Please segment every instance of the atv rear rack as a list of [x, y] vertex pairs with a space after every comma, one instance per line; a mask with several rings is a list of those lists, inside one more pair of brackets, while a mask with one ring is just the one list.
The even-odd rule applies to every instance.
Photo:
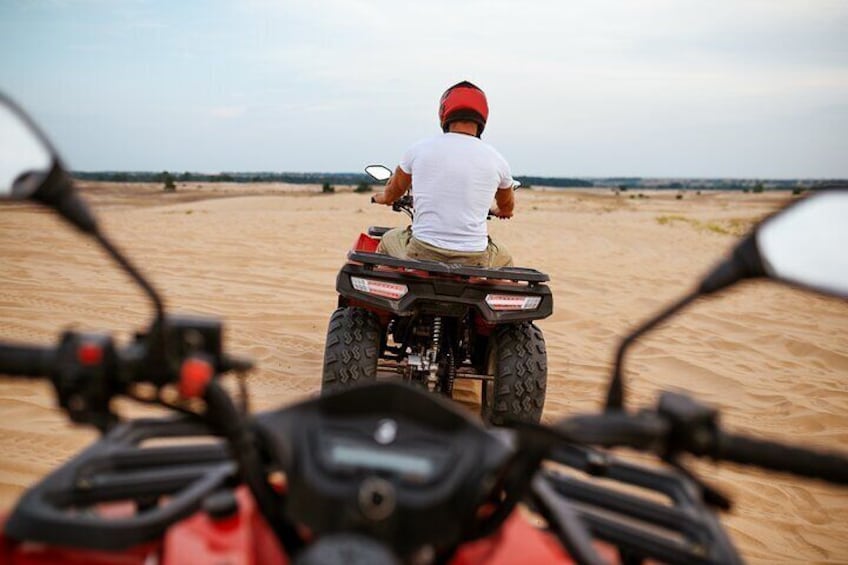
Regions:
[[535, 284], [549, 281], [550, 279], [548, 275], [532, 268], [514, 267], [487, 268], [445, 263], [436, 261], [409, 259], [400, 259], [381, 253], [375, 253], [359, 251], [351, 251], [348, 255], [348, 260], [368, 266], [384, 266], [426, 272], [432, 274], [455, 276], [466, 278], [475, 278], [505, 280]]

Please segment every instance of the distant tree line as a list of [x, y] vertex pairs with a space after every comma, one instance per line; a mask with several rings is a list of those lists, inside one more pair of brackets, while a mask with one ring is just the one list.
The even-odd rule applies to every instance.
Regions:
[[519, 181], [524, 187], [531, 186], [560, 187], [591, 187], [595, 186], [593, 182], [587, 180], [572, 178], [546, 177], [531, 176], [519, 176], [514, 178]]
[[[736, 190], [757, 192], [780, 189], [807, 189], [823, 183], [848, 183], [845, 179], [730, 179], [688, 178], [670, 179], [631, 177], [579, 178], [528, 176], [516, 176], [524, 187], [537, 186], [564, 188], [616, 187], [620, 190], [635, 189], [710, 190]], [[191, 172], [165, 172], [142, 171], [137, 172], [115, 171], [75, 171], [72, 176], [78, 179], [98, 181], [164, 183], [168, 186], [168, 180], [178, 183], [200, 182], [207, 183], [223, 182], [238, 183], [280, 182], [285, 183], [322, 185], [325, 192], [335, 191], [335, 185], [364, 186], [375, 181], [364, 173], [322, 173], [262, 172], [223, 172], [215, 174]]]
[[211, 183], [220, 182], [238, 183], [275, 182], [298, 184], [357, 185], [374, 181], [364, 173], [285, 173], [263, 172], [225, 172], [214, 174], [207, 173], [187, 172], [179, 173], [166, 171], [162, 172], [140, 171], [135, 172], [115, 171], [74, 171], [72, 177], [82, 180], [117, 182], [162, 183], [166, 176], [180, 183], [197, 182]]

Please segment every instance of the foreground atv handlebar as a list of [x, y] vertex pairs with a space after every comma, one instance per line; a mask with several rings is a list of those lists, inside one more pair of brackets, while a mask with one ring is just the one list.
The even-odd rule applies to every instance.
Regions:
[[24, 377], [40, 378], [51, 373], [56, 361], [56, 353], [55, 348], [20, 344], [0, 344], [0, 374]]
[[848, 484], [848, 458], [838, 454], [817, 452], [812, 450], [733, 434], [722, 433], [717, 439], [714, 458], [763, 468], [781, 472], [786, 472], [805, 477], [818, 479], [837, 484]]
[[[10, 343], [0, 344], [0, 374], [19, 377], [49, 379], [56, 390], [59, 404], [74, 422], [92, 424], [104, 433], [119, 420], [110, 407], [112, 398], [123, 395], [147, 402], [158, 402], [174, 409], [170, 402], [163, 401], [162, 388], [168, 385], [178, 385], [182, 400], [198, 394], [198, 378], [202, 381], [230, 371], [245, 372], [253, 367], [252, 360], [224, 354], [222, 344], [222, 324], [217, 319], [188, 316], [167, 316], [120, 349], [108, 334], [67, 331], [56, 346], [38, 346]], [[137, 384], [152, 385], [157, 392], [139, 397], [131, 387]]]
[[657, 409], [632, 414], [616, 411], [609, 411], [603, 414], [572, 417], [556, 425], [561, 439], [578, 444], [608, 447], [627, 447], [655, 453], [672, 462], [679, 454], [686, 453], [719, 461], [726, 461], [823, 480], [836, 484], [848, 484], [848, 457], [841, 454], [820, 452], [805, 448], [725, 432], [720, 428], [718, 414], [716, 410], [699, 403], [685, 395], [667, 392], [662, 395]]

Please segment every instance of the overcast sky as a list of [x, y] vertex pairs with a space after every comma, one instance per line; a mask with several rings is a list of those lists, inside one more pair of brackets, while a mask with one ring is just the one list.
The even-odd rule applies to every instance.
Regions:
[[373, 161], [394, 165], [411, 142], [439, 132], [436, 114], [440, 92], [463, 78], [475, 82], [488, 93], [491, 113], [484, 139], [500, 149], [517, 175], [577, 176], [848, 177], [848, 3], [844, 0], [559, 0], [544, 1], [252, 0], [0, 0], [0, 88], [27, 108], [54, 139], [69, 166], [76, 170], [264, 171], [357, 171]]

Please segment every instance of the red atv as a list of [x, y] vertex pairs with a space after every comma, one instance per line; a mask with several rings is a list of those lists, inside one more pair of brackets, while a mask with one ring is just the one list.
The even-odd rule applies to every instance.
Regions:
[[[500, 424], [508, 420], [540, 422], [546, 393], [547, 361], [543, 333], [533, 321], [551, 316], [554, 300], [547, 284], [549, 276], [534, 269], [506, 267], [492, 269], [410, 259], [400, 259], [376, 252], [381, 236], [391, 228], [372, 227], [358, 237], [337, 277], [338, 307], [331, 317], [326, 340], [322, 385], [322, 392], [330, 392], [377, 380], [378, 374], [397, 375], [405, 381], [451, 398], [457, 378], [481, 381], [481, 415], [485, 421]], [[407, 194], [392, 205], [394, 209], [413, 217], [412, 195]], [[365, 169], [375, 179], [385, 181], [392, 172], [381, 166], [370, 166]]]
[[[518, 422], [514, 428], [488, 427], [449, 400], [402, 383], [386, 382], [354, 388], [259, 414], [250, 414], [244, 395], [239, 403], [221, 382], [227, 373], [243, 374], [252, 364], [224, 352], [221, 322], [207, 318], [166, 316], [160, 296], [129, 260], [109, 241], [76, 193], [45, 138], [0, 94], [0, 124], [14, 124], [12, 170], [0, 169], [0, 197], [31, 198], [52, 208], [96, 241], [138, 282], [153, 302], [156, 314], [148, 329], [123, 346], [106, 335], [67, 331], [55, 347], [0, 343], [0, 374], [22, 378], [44, 378], [54, 385], [59, 406], [76, 422], [94, 425], [104, 433], [95, 443], [27, 491], [10, 514], [0, 517], [0, 563], [12, 565], [229, 563], [236, 564], [375, 564], [637, 563], [650, 562], [717, 564], [742, 562], [717, 516], [730, 502], [683, 466], [683, 455], [710, 457], [848, 485], [848, 458], [729, 433], [720, 428], [718, 412], [679, 394], [664, 394], [657, 407], [634, 411], [625, 409], [622, 358], [630, 343], [700, 295], [711, 293], [745, 277], [766, 275], [848, 296], [848, 279], [839, 266], [847, 236], [848, 194], [807, 200], [768, 221], [691, 294], [632, 333], [620, 347], [604, 413], [569, 417], [550, 427]], [[110, 402], [118, 396], [171, 409], [170, 417], [119, 422]], [[654, 456], [650, 464], [627, 462], [609, 449], [622, 446]], [[798, 237], [810, 238], [811, 245], [794, 246]], [[823, 271], [808, 259], [826, 259]]]

